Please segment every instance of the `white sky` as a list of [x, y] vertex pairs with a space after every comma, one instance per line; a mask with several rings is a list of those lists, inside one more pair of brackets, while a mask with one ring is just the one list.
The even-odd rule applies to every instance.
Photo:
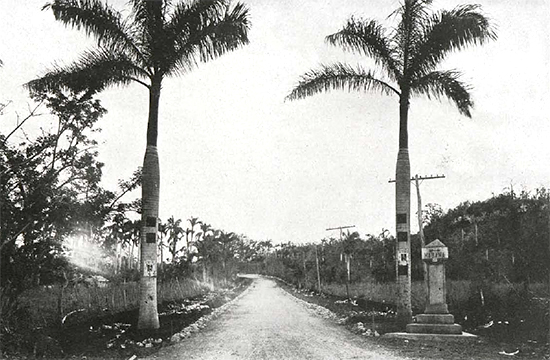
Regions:
[[[355, 225], [361, 235], [387, 228], [394, 232], [394, 185], [387, 182], [394, 177], [398, 130], [398, 99], [377, 94], [333, 92], [294, 102], [283, 102], [301, 74], [323, 63], [340, 61], [371, 66], [367, 58], [353, 56], [324, 43], [324, 37], [339, 30], [350, 15], [376, 18], [390, 27], [387, 17], [398, 5], [398, 0], [248, 0], [252, 23], [249, 46], [201, 66], [187, 76], [166, 79], [161, 97], [159, 141], [161, 168], [161, 219], [196, 216], [218, 228], [245, 234], [253, 239], [296, 242], [315, 241], [338, 232], [325, 232], [328, 227]], [[459, 68], [465, 75], [463, 79], [472, 85], [475, 104], [472, 120], [461, 116], [450, 103], [416, 98], [411, 101], [409, 136], [412, 175], [446, 174], [446, 179], [425, 181], [421, 188], [424, 203], [435, 202], [447, 209], [465, 200], [483, 200], [513, 184], [516, 190], [550, 186], [550, 158], [548, 109], [549, 87], [550, 6], [548, 1], [478, 0], [486, 14], [498, 25], [498, 41], [452, 55], [442, 69]], [[64, 28], [49, 11], [39, 11], [45, 0], [1, 0], [0, 5], [0, 58], [5, 62], [0, 71], [0, 102], [12, 100], [11, 111], [0, 117], [0, 130], [5, 131], [15, 124], [15, 109], [23, 115], [29, 101], [21, 85], [44, 72], [55, 60], [67, 64], [92, 44], [78, 31]], [[100, 122], [100, 159], [105, 162], [104, 186], [114, 190], [117, 179], [126, 178], [142, 163], [145, 146], [148, 93], [140, 85], [106, 90], [99, 98], [109, 112]], [[435, 0], [435, 8], [449, 8], [469, 1]], [[109, 0], [117, 9], [124, 9], [126, 0]], [[416, 207], [414, 187], [411, 206], [413, 217]], [[41, 119], [27, 127], [39, 126]]]

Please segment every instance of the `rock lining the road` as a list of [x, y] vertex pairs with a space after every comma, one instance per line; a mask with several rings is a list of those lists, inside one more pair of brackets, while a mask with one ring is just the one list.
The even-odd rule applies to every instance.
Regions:
[[209, 314], [202, 317], [193, 323], [189, 325], [179, 332], [171, 336], [170, 341], [171, 343], [175, 343], [179, 342], [188, 337], [192, 334], [197, 332], [207, 326], [209, 322], [215, 319], [225, 312], [239, 299], [249, 292], [250, 285], [237, 296], [231, 300], [219, 307], [215, 309]]
[[340, 317], [330, 310], [322, 306], [312, 303], [306, 301], [298, 298], [293, 295], [285, 289], [283, 289], [286, 296], [288, 296], [294, 301], [299, 304], [311, 313], [326, 319], [339, 323]]

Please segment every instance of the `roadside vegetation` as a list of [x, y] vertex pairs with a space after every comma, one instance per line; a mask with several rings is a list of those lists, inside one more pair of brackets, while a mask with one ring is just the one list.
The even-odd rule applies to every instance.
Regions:
[[[133, 347], [150, 346], [141, 342], [156, 334], [154, 347], [162, 346], [170, 336], [235, 296], [244, 288], [235, 275], [252, 264], [261, 261], [272, 245], [269, 241], [257, 242], [242, 235], [216, 228], [197, 217], [159, 219], [158, 244], [158, 291], [161, 328], [150, 336], [136, 331], [139, 299], [139, 258], [141, 203], [135, 192], [141, 185], [141, 168], [120, 181], [118, 189], [108, 190], [101, 185], [103, 164], [98, 160], [97, 143], [93, 136], [99, 129], [96, 123], [106, 111], [97, 100], [67, 91], [33, 94], [37, 105], [23, 118], [10, 109], [10, 104], [3, 105], [0, 114], [1, 119], [15, 125], [5, 134], [0, 134], [0, 267], [0, 340], [2, 356], [43, 356], [96, 355], [104, 351], [126, 350], [119, 355], [125, 357]], [[128, 344], [109, 345], [113, 337], [122, 333], [131, 334]]]
[[[512, 344], [518, 348], [529, 345], [544, 347], [548, 341], [549, 325], [550, 290], [547, 282], [550, 256], [548, 248], [549, 228], [548, 212], [549, 192], [542, 188], [531, 192], [523, 191], [519, 194], [510, 189], [483, 201], [465, 202], [445, 212], [437, 204], [428, 204], [423, 215], [426, 244], [438, 238], [449, 247], [449, 259], [446, 266], [447, 282], [447, 302], [456, 322], [462, 325], [465, 331], [475, 333], [487, 338]], [[383, 310], [384, 327], [376, 329], [381, 333], [402, 329], [394, 323], [397, 299], [395, 257], [395, 239], [384, 229], [380, 234], [361, 236], [357, 233], [345, 232], [341, 239], [326, 238], [315, 244], [299, 244], [289, 243], [278, 245], [265, 261], [264, 273], [283, 279], [306, 294], [336, 297], [335, 301], [344, 301], [357, 304], [365, 311]], [[412, 307], [415, 314], [423, 312], [426, 298], [419, 238], [416, 233], [412, 237]], [[349, 282], [346, 260], [346, 252], [351, 260]], [[360, 321], [371, 323], [370, 315]]]
[[[479, 360], [485, 360], [515, 358], [538, 360], [543, 359], [550, 359], [550, 347], [543, 342], [532, 340], [523, 341], [517, 340], [531, 330], [530, 325], [524, 324], [522, 329], [504, 323], [488, 326], [490, 323], [472, 330], [479, 337], [475, 339], [466, 339], [451, 341], [412, 340], [385, 337], [381, 335], [390, 332], [401, 331], [395, 319], [395, 306], [384, 302], [369, 301], [362, 297], [355, 298], [349, 301], [346, 297], [304, 289], [299, 289], [289, 283], [278, 281], [283, 288], [294, 296], [308, 303], [307, 307], [319, 315], [336, 322], [364, 339], [368, 346], [377, 346], [409, 359], [443, 359], [460, 360], [464, 359]], [[510, 336], [511, 332], [516, 333], [517, 339]], [[537, 336], [533, 330], [530, 335]]]

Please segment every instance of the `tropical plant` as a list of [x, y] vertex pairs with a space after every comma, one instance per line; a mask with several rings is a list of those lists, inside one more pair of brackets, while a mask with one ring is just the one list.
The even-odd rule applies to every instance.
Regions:
[[356, 250], [357, 243], [361, 241], [359, 233], [356, 231], [352, 233], [348, 230], [343, 236], [341, 243], [342, 250], [341, 251], [341, 259], [345, 262], [346, 268], [346, 291], [349, 299], [350, 298], [349, 291], [349, 284], [351, 281], [351, 261]]
[[126, 85], [134, 81], [142, 85], [149, 91], [149, 110], [147, 132], [147, 146], [143, 163], [141, 252], [142, 274], [140, 283], [141, 295], [138, 329], [154, 329], [159, 327], [156, 284], [158, 214], [160, 174], [157, 149], [159, 102], [162, 82], [166, 77], [184, 74], [193, 69], [198, 63], [213, 59], [248, 43], [248, 32], [249, 26], [248, 9], [240, 2], [231, 7], [227, 0], [202, 0], [174, 2], [170, 0], [129, 0], [131, 8], [126, 19], [112, 7], [99, 0], [55, 0], [45, 5], [43, 9], [51, 9], [56, 19], [67, 25], [81, 29], [98, 40], [98, 46], [83, 53], [77, 61], [67, 66], [57, 66], [40, 78], [26, 84], [32, 91], [56, 89], [61, 86], [90, 95], [112, 85]]
[[159, 251], [160, 257], [160, 269], [161, 271], [164, 264], [164, 250], [167, 246], [164, 242], [164, 238], [168, 235], [169, 231], [168, 224], [163, 222], [159, 219], [159, 232], [160, 234], [158, 244]]
[[482, 44], [497, 37], [487, 17], [482, 14], [480, 5], [461, 5], [450, 11], [430, 12], [432, 0], [404, 0], [392, 15], [399, 20], [397, 24], [390, 32], [375, 20], [351, 17], [340, 31], [326, 37], [326, 41], [331, 45], [341, 46], [344, 50], [365, 55], [373, 59], [385, 76], [380, 76], [372, 70], [341, 63], [323, 66], [319, 69], [310, 71], [304, 74], [298, 84], [287, 97], [291, 101], [334, 89], [344, 89], [360, 91], [377, 91], [387, 95], [396, 95], [399, 99], [399, 147], [396, 170], [396, 219], [397, 247], [396, 267], [398, 272], [398, 315], [404, 324], [411, 320], [410, 224], [410, 164], [408, 152], [408, 114], [411, 95], [425, 95], [429, 98], [447, 98], [454, 102], [461, 114], [470, 117], [473, 105], [468, 86], [460, 80], [461, 74], [458, 70], [437, 70], [438, 65], [452, 52], [473, 45]]
[[172, 264], [175, 264], [177, 255], [179, 251], [177, 248], [177, 244], [182, 237], [184, 231], [182, 227], [180, 226], [182, 221], [181, 219], [176, 219], [172, 215], [167, 221], [166, 226], [166, 230], [169, 234], [168, 242], [169, 244], [169, 251], [172, 257]]
[[192, 261], [192, 257], [190, 255], [190, 246], [198, 239], [195, 239], [195, 226], [203, 223], [196, 217], [191, 216], [188, 220], [191, 226], [189, 229], [189, 232], [191, 236], [191, 240], [189, 241], [188, 239], [187, 244], [187, 249], [188, 261]]
[[216, 238], [221, 248], [221, 253], [222, 267], [224, 274], [225, 280], [228, 280], [228, 267], [227, 269], [228, 262], [234, 255], [233, 249], [232, 247], [238, 238], [237, 234], [233, 232], [226, 232], [222, 230], [218, 230], [216, 234]]

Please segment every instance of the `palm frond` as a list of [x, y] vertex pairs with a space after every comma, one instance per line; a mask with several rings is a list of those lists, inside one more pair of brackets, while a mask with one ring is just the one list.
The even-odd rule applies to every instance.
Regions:
[[342, 30], [326, 37], [326, 41], [332, 45], [337, 45], [342, 47], [346, 50], [366, 55], [372, 58], [376, 64], [384, 67], [388, 75], [393, 81], [397, 81], [401, 78], [399, 61], [394, 58], [394, 51], [391, 47], [385, 35], [386, 32], [383, 26], [374, 20], [355, 19], [352, 16]]
[[169, 24], [166, 28], [173, 40], [174, 49], [168, 62], [167, 74], [189, 71], [198, 61], [206, 62], [249, 43], [248, 34], [250, 26], [248, 7], [241, 3], [237, 3], [231, 10], [225, 1], [207, 0], [199, 0], [189, 8], [177, 7]]
[[117, 85], [125, 85], [135, 80], [145, 86], [149, 86], [139, 79], [149, 76], [143, 70], [135, 66], [131, 60], [122, 54], [114, 54], [106, 49], [87, 50], [80, 56], [79, 60], [70, 65], [64, 67], [55, 65], [53, 69], [40, 78], [31, 81], [24, 85], [33, 92], [51, 91], [60, 88], [70, 89], [76, 92], [86, 91], [90, 95], [99, 92], [108, 86]]
[[60, 21], [66, 25], [78, 29], [83, 29], [87, 35], [95, 37], [98, 41], [99, 46], [104, 47], [108, 47], [115, 51], [123, 51], [137, 60], [143, 60], [143, 57], [132, 36], [132, 30], [122, 18], [120, 13], [108, 5], [104, 4], [99, 0], [55, 0], [54, 2], [46, 4], [43, 9], [51, 9], [54, 15], [56, 20]]
[[222, 0], [204, 0], [189, 2], [183, 1], [175, 5], [171, 17], [166, 26], [167, 42], [171, 43], [171, 55], [170, 68], [177, 67], [179, 72], [184, 72], [192, 68], [196, 65], [196, 59], [188, 56], [182, 56], [182, 50], [186, 45], [191, 33], [197, 29], [204, 28], [206, 23], [211, 19], [222, 16], [225, 12], [226, 1]]
[[140, 47], [145, 55], [146, 59], [145, 63], [155, 72], [155, 68], [159, 68], [164, 61], [166, 46], [165, 39], [166, 35], [164, 30], [166, 9], [167, 4], [165, 0], [129, 0], [132, 7], [131, 17], [133, 26], [140, 31], [134, 36], [139, 39]]
[[312, 70], [303, 75], [298, 84], [286, 98], [289, 100], [295, 100], [304, 98], [315, 94], [339, 89], [351, 91], [379, 91], [385, 94], [389, 94], [394, 93], [400, 95], [399, 91], [384, 81], [375, 77], [371, 71], [367, 71], [359, 67], [355, 69], [348, 65], [340, 63], [336, 63], [328, 66], [323, 66], [318, 70]]
[[471, 110], [473, 107], [473, 102], [470, 95], [470, 87], [459, 80], [461, 73], [455, 70], [451, 70], [447, 71], [434, 71], [414, 81], [411, 85], [412, 93], [423, 94], [430, 98], [434, 97], [438, 99], [445, 97], [454, 102], [460, 113], [468, 117], [471, 117]]
[[408, 70], [410, 66], [412, 56], [423, 33], [423, 25], [429, 16], [428, 10], [431, 4], [432, 0], [405, 0], [399, 8], [390, 16], [394, 15], [400, 18], [398, 26], [395, 28], [392, 41], [398, 55], [397, 58], [402, 60], [403, 76], [408, 76]]
[[443, 11], [433, 15], [427, 22], [424, 29], [424, 33], [421, 40], [416, 53], [411, 70], [413, 70], [418, 77], [434, 69], [445, 57], [449, 52], [459, 50], [472, 45], [481, 45], [491, 40], [495, 40], [497, 36], [493, 25], [491, 25], [490, 20], [480, 12], [481, 6], [477, 5], [462, 5], [450, 11]]

